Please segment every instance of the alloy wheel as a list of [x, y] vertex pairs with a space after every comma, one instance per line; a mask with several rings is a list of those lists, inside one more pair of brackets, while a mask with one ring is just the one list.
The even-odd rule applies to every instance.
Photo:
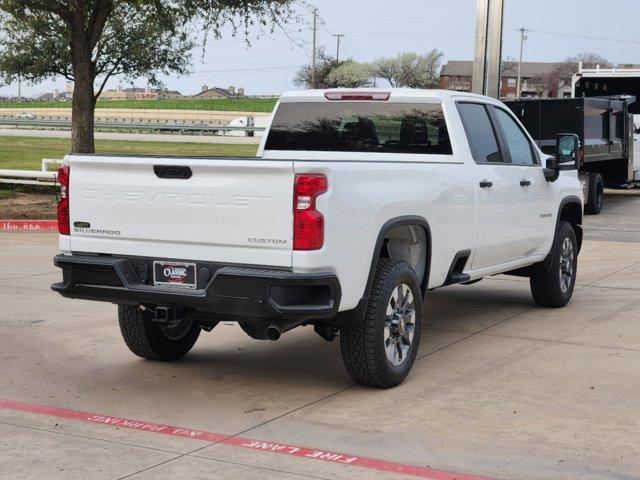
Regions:
[[387, 305], [385, 325], [384, 328], [384, 345], [387, 358], [390, 363], [394, 366], [398, 366], [404, 363], [408, 356], [414, 339], [416, 312], [414, 304], [414, 298], [410, 288], [407, 284], [403, 283], [394, 288]]
[[573, 243], [571, 242], [570, 238], [565, 238], [562, 245], [560, 260], [559, 272], [560, 288], [562, 293], [566, 293], [571, 287], [574, 280], [575, 270], [575, 255]]

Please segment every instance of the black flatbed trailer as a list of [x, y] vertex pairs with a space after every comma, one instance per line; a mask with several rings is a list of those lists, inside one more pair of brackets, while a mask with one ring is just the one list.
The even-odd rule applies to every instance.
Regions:
[[581, 147], [581, 162], [579, 173], [585, 195], [585, 209], [587, 213], [598, 214], [602, 210], [604, 188], [640, 188], [640, 178], [634, 170], [634, 130], [633, 115], [630, 111], [630, 106], [635, 103], [635, 97], [627, 96], [614, 97], [592, 97], [553, 99], [522, 99], [505, 102], [523, 124], [543, 151], [550, 155], [554, 155], [557, 135], [561, 133], [575, 133], [580, 137]]

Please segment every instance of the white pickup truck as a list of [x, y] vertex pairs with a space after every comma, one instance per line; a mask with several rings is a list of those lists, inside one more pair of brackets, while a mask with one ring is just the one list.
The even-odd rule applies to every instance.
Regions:
[[177, 360], [191, 349], [202, 330], [209, 331], [220, 321], [236, 321], [252, 338], [275, 340], [296, 326], [311, 325], [327, 341], [339, 335], [345, 368], [356, 383], [378, 387], [393, 387], [408, 375], [419, 348], [424, 298], [429, 290], [453, 284], [469, 284], [500, 273], [529, 277], [534, 300], [541, 307], [562, 307], [570, 300], [576, 279], [577, 258], [582, 238], [582, 191], [576, 171], [577, 136], [560, 134], [556, 158], [543, 154], [508, 109], [499, 102], [482, 96], [446, 91], [365, 89], [293, 92], [282, 95], [256, 158], [68, 155], [58, 175], [62, 190], [59, 206], [60, 252], [54, 263], [62, 269], [63, 280], [51, 287], [64, 296], [116, 303], [123, 339], [135, 355], [154, 360]]

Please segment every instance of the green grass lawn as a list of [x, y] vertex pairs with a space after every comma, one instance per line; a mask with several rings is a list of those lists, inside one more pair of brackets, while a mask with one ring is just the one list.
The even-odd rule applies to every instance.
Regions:
[[[173, 109], [196, 110], [225, 111], [269, 112], [273, 110], [277, 99], [238, 98], [240, 99], [178, 99], [156, 100], [99, 100], [96, 108], [141, 109]], [[32, 101], [30, 102], [0, 102], [0, 108], [19, 108], [26, 111], [39, 108], [71, 108], [71, 101]]]
[[[116, 140], [96, 140], [96, 152], [101, 154], [118, 153], [142, 155], [218, 156], [254, 156], [258, 150], [256, 145], [217, 144], [176, 142], [124, 141]], [[25, 169], [29, 170], [40, 169], [41, 159], [46, 158], [60, 159], [69, 152], [70, 140], [61, 138], [8, 137], [0, 136], [0, 169]]]

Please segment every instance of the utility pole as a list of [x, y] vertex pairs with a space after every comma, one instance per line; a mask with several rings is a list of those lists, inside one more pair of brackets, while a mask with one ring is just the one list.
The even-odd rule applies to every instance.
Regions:
[[311, 82], [311, 86], [314, 90], [316, 87], [316, 65], [317, 43], [317, 9], [313, 9], [313, 28], [312, 49]]
[[521, 35], [520, 54], [518, 67], [517, 88], [516, 97], [520, 99], [522, 92], [522, 73], [523, 51], [524, 43], [527, 39], [526, 34], [527, 30], [524, 26], [520, 28]]
[[500, 80], [502, 45], [503, 15], [503, 8], [504, 0], [477, 0], [476, 31], [474, 61], [472, 79], [472, 92], [486, 95], [498, 99], [500, 95]]
[[334, 34], [333, 37], [336, 37], [337, 41], [336, 61], [337, 62], [339, 62], [340, 49], [341, 39], [342, 38], [346, 35], [342, 34]]
[[18, 102], [20, 102], [22, 101], [21, 88], [21, 76], [22, 75], [18, 74]]

